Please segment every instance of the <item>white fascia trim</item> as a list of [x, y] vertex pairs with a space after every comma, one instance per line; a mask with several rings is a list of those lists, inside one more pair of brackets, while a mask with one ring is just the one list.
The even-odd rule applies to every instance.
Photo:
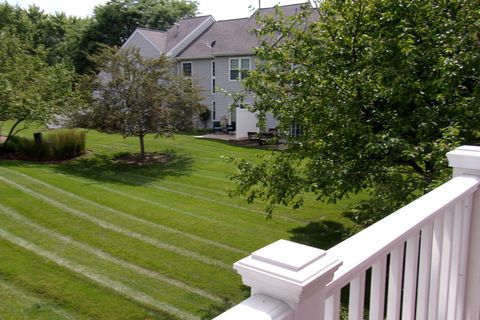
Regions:
[[240, 57], [238, 58], [247, 57], [254, 57], [253, 53], [251, 52], [245, 52], [227, 53], [223, 53], [219, 52], [221, 53], [215, 53], [214, 52], [213, 57]]
[[176, 57], [174, 58], [178, 61], [184, 61], [201, 60], [212, 60], [214, 59], [213, 56], [209, 55], [211, 56], [205, 56], [187, 57]]
[[134, 35], [138, 33], [140, 35], [159, 52], [160, 55], [162, 53], [161, 49], [160, 49], [147, 37], [140, 31], [142, 30], [136, 29], [134, 32], [127, 40], [122, 46], [122, 48], [126, 47], [134, 36]]
[[207, 24], [206, 28], [207, 27], [211, 25], [215, 22], [215, 20], [212, 16], [208, 16], [200, 25], [191, 32], [183, 39], [169, 51], [167, 53], [168, 56], [175, 56], [179, 53], [185, 48], [193, 41], [200, 35], [196, 35], [197, 31], [202, 30]]

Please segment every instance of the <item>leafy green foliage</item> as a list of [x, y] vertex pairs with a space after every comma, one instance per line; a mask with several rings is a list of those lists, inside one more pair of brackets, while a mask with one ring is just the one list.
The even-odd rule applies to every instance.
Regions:
[[74, 76], [72, 70], [60, 63], [49, 65], [47, 61], [47, 56], [45, 52], [33, 48], [8, 31], [0, 29], [0, 34], [3, 38], [0, 42], [0, 54], [3, 58], [0, 62], [0, 126], [6, 121], [11, 120], [15, 121], [15, 125], [10, 130], [2, 148], [7, 145], [11, 137], [21, 130], [20, 124], [35, 122], [45, 124], [53, 120], [55, 116], [63, 114], [68, 110], [74, 100], [74, 96], [72, 85]]
[[[361, 224], [370, 224], [445, 180], [448, 175], [445, 153], [460, 144], [475, 143], [479, 140], [480, 101], [479, 94], [480, 41], [477, 30], [480, 24], [478, 6], [471, 1], [459, 0], [444, 2], [433, 1], [381, 0], [340, 1], [328, 0], [319, 3], [316, 9], [307, 9], [292, 17], [286, 17], [278, 10], [276, 17], [262, 17], [257, 34], [263, 40], [255, 53], [262, 61], [246, 80], [246, 87], [256, 94], [254, 110], [264, 114], [271, 111], [280, 122], [279, 131], [289, 146], [288, 150], [276, 153], [258, 164], [237, 160], [238, 172], [233, 177], [238, 183], [238, 193], [246, 195], [250, 201], [259, 198], [269, 201], [268, 211], [276, 203], [300, 205], [303, 192], [314, 192], [319, 200], [333, 202], [363, 190], [370, 190], [371, 199], [350, 213]], [[292, 125], [300, 126], [302, 134], [296, 137], [288, 134]]]
[[186, 130], [192, 126], [192, 118], [200, 106], [200, 100], [199, 89], [193, 84], [191, 79], [176, 76], [171, 73], [173, 62], [164, 55], [153, 59], [144, 58], [138, 49], [133, 48], [117, 49], [109, 47], [104, 47], [101, 53], [92, 57], [101, 73], [86, 77], [83, 82], [87, 84], [86, 90], [88, 94], [94, 91], [92, 105], [88, 109], [80, 111], [78, 116], [82, 118], [86, 117], [91, 120], [89, 126], [108, 132], [121, 132], [124, 137], [135, 136], [139, 138], [140, 146], [140, 155], [143, 159], [145, 152], [144, 139], [146, 134], [153, 133], [157, 135], [168, 135], [176, 130]]
[[205, 108], [202, 108], [199, 114], [199, 118], [200, 120], [205, 122], [209, 120], [211, 115], [210, 109], [206, 108], [208, 107], [203, 107]]
[[17, 157], [27, 160], [47, 161], [52, 160], [61, 160], [72, 159], [85, 153], [85, 144], [86, 136], [85, 131], [81, 130], [63, 129], [65, 130], [57, 130], [47, 133], [39, 142], [23, 137], [15, 137], [10, 144], [11, 152], [17, 153]]
[[33, 5], [27, 9], [23, 9], [18, 6], [12, 6], [5, 2], [0, 4], [0, 29], [7, 30], [12, 33], [23, 42], [28, 44], [33, 49], [44, 51], [46, 61], [51, 65], [60, 62], [71, 64], [79, 50], [78, 43], [83, 28], [88, 20], [67, 16], [63, 13], [50, 14], [46, 14], [39, 8]]

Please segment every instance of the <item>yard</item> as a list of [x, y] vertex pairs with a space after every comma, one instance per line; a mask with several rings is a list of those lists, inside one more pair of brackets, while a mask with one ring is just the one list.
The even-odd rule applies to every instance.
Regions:
[[261, 247], [282, 238], [327, 248], [344, 236], [350, 223], [339, 215], [348, 203], [344, 202], [333, 206], [316, 203], [312, 197], [300, 211], [278, 207], [272, 220], [265, 221], [264, 203], [247, 204], [245, 200], [227, 196], [227, 190], [233, 186], [226, 175], [234, 169], [222, 160], [222, 154], [250, 158], [264, 150], [238, 147], [215, 141], [201, 140], [185, 135], [178, 135], [171, 139], [146, 138], [146, 150], [169, 154], [169, 161], [161, 164], [143, 166], [115, 164], [112, 160], [114, 154], [138, 151], [137, 140], [90, 131], [87, 136], [87, 148], [93, 151], [91, 155], [66, 164], [48, 164], [0, 160], [0, 319], [191, 319], [199, 319], [202, 310], [221, 303], [224, 296], [239, 302], [244, 296], [239, 278], [232, 268], [232, 263]]

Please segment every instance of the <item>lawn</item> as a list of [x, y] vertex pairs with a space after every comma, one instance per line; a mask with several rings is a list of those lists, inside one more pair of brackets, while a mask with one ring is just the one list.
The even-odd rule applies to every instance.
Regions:
[[87, 136], [87, 148], [94, 152], [88, 156], [66, 164], [50, 164], [0, 160], [0, 319], [199, 319], [202, 309], [221, 303], [224, 296], [239, 302], [244, 296], [240, 279], [231, 267], [233, 263], [257, 249], [279, 239], [287, 239], [327, 248], [343, 237], [349, 224], [340, 214], [349, 203], [343, 202], [334, 206], [321, 204], [309, 198], [302, 209], [277, 208], [272, 220], [265, 221], [264, 202], [249, 204], [243, 199], [228, 197], [228, 189], [233, 187], [227, 176], [234, 169], [221, 159], [224, 154], [252, 159], [264, 150], [234, 146], [220, 142], [196, 139], [187, 135], [177, 135], [172, 139], [146, 138], [147, 151], [167, 152], [171, 158], [167, 163], [145, 166], [119, 165], [112, 162], [113, 156], [121, 152], [137, 152], [138, 141], [90, 131]]

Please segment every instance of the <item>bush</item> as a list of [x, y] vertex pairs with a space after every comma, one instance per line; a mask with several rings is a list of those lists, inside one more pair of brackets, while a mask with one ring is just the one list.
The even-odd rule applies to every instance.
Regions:
[[51, 154], [50, 149], [47, 143], [37, 144], [33, 140], [29, 139], [24, 139], [18, 149], [18, 150], [25, 158], [35, 160], [51, 160]]
[[86, 136], [85, 131], [75, 130], [58, 130], [49, 133], [45, 136], [42, 143], [36, 144], [32, 139], [23, 139], [18, 151], [28, 159], [44, 161], [45, 160], [64, 160], [73, 158], [81, 155], [85, 153], [85, 140]]
[[53, 159], [60, 160], [73, 158], [81, 155], [85, 153], [85, 138], [86, 136], [85, 131], [73, 130], [61, 130], [48, 135], [47, 142], [51, 149], [52, 154], [51, 155]]
[[28, 139], [20, 137], [14, 136], [12, 136], [9, 141], [8, 144], [4, 145], [2, 145], [3, 149], [2, 152], [7, 154], [10, 153], [14, 153], [21, 149], [21, 147], [26, 140], [28, 140]]
[[199, 119], [204, 122], [208, 121], [210, 118], [211, 112], [207, 107], [203, 107], [199, 113]]

